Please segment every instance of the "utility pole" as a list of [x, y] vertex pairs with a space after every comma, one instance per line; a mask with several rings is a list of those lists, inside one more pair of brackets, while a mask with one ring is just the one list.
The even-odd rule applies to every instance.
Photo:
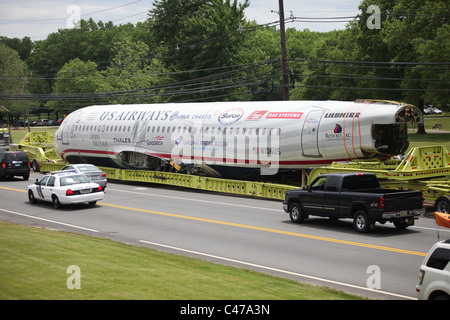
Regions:
[[282, 85], [283, 91], [283, 99], [287, 101], [289, 98], [288, 82], [287, 63], [286, 43], [285, 34], [285, 26], [284, 9], [284, 5], [283, 0], [279, 0], [279, 6], [280, 28], [281, 47], [282, 61], [282, 65], [283, 81]]

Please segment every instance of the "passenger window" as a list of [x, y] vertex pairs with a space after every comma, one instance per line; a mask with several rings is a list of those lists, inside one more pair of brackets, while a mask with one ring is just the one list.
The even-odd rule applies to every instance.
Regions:
[[327, 179], [326, 183], [326, 187], [325, 190], [328, 191], [337, 191], [338, 179], [338, 177], [331, 176]]
[[55, 177], [53, 176], [51, 177], [50, 177], [48, 181], [47, 186], [54, 186], [55, 181]]
[[321, 177], [314, 181], [312, 185], [311, 186], [311, 190], [317, 191], [324, 190], [325, 182], [326, 184], [327, 177]]
[[39, 185], [46, 185], [47, 182], [49, 178], [49, 176], [47, 176], [45, 177], [39, 181]]
[[430, 258], [427, 263], [427, 266], [433, 268], [441, 270], [445, 269], [450, 260], [450, 250], [443, 248], [437, 248], [432, 254]]

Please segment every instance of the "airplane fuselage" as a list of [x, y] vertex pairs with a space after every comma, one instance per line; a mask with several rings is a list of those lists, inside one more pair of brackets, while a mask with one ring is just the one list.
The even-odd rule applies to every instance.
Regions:
[[232, 167], [270, 168], [276, 170], [280, 168], [310, 168], [331, 163], [359, 158], [378, 157], [403, 153], [408, 147], [406, 122], [418, 112], [411, 106], [357, 102], [323, 101], [271, 101], [267, 102], [231, 102], [90, 106], [75, 111], [68, 115], [55, 135], [55, 149], [62, 158], [70, 162], [89, 162], [97, 165], [157, 169], [167, 164], [171, 160], [184, 166], [200, 166], [213, 168]]

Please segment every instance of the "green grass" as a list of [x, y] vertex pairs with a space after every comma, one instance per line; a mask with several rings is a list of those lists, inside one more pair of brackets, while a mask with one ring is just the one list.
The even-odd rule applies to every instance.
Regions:
[[[25, 137], [28, 132], [28, 128], [25, 128], [22, 127], [18, 128], [11, 128], [11, 135], [13, 143], [19, 143], [21, 139]], [[45, 127], [30, 127], [31, 132], [42, 131], [47, 131], [54, 135], [58, 128], [59, 127], [47, 127], [43, 126]]]
[[[450, 131], [450, 118], [445, 118], [437, 116], [428, 116], [424, 118], [425, 125], [425, 129], [427, 132], [427, 134], [423, 135], [416, 134], [418, 128], [410, 129], [408, 135], [410, 142], [410, 148], [415, 147], [425, 146], [432, 145], [444, 145], [449, 151], [450, 149]], [[431, 131], [432, 127], [438, 123], [443, 125], [443, 132], [435, 131]]]
[[[32, 227], [4, 223], [0, 223], [0, 299], [95, 299], [163, 299], [236, 300], [248, 299], [255, 300], [273, 300], [277, 299], [314, 300], [336, 299], [351, 300], [360, 298], [327, 288], [313, 286], [252, 271], [205, 262], [197, 259], [165, 253], [143, 247], [132, 246], [105, 239]], [[80, 289], [68, 289], [67, 280], [72, 274], [67, 272], [67, 268], [73, 264], [80, 268]]]

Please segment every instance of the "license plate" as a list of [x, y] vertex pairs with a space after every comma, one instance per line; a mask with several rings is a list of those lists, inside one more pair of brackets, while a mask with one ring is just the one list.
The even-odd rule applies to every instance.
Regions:
[[404, 216], [408, 215], [408, 211], [400, 211], [400, 216]]
[[85, 194], [90, 193], [90, 189], [84, 189], [80, 191], [82, 192], [80, 193]]

